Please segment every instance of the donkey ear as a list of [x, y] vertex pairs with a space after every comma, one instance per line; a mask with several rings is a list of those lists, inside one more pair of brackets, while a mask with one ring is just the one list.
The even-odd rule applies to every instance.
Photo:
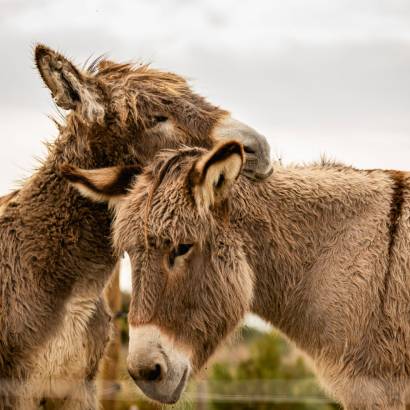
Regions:
[[218, 145], [211, 151], [199, 159], [194, 165], [189, 174], [189, 185], [193, 191], [196, 202], [199, 208], [205, 210], [216, 204], [226, 197], [231, 187], [241, 172], [244, 160], [243, 148], [241, 144], [235, 141], [230, 141]]
[[92, 84], [89, 77], [83, 73], [62, 55], [47, 47], [39, 44], [35, 49], [35, 62], [37, 67], [44, 82], [51, 92], [55, 103], [60, 107], [67, 110], [79, 109], [87, 121], [94, 122], [94, 121], [101, 122], [104, 118], [104, 109], [99, 100], [99, 96], [96, 88]]
[[98, 202], [115, 202], [123, 198], [126, 194], [134, 181], [134, 177], [138, 175], [142, 172], [142, 168], [138, 165], [128, 166], [119, 166], [89, 170], [78, 168], [68, 164], [64, 164], [60, 170], [63, 177], [65, 178], [84, 196]]

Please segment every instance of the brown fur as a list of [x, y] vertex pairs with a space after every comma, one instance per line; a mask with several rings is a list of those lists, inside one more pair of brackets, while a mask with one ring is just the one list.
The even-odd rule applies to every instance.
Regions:
[[19, 191], [13, 191], [15, 192], [11, 192], [11, 193], [4, 196], [0, 197], [0, 217], [5, 210], [9, 203], [17, 196], [18, 192]]
[[[256, 313], [282, 331], [313, 359], [319, 376], [328, 390], [350, 410], [404, 409], [404, 396], [410, 380], [410, 285], [408, 272], [410, 268], [410, 177], [408, 173], [374, 170], [370, 172], [328, 164], [283, 167], [278, 165], [268, 180], [254, 185], [242, 176], [224, 195], [223, 199], [212, 203], [207, 212], [199, 208], [196, 198], [191, 196], [190, 171], [209, 154], [205, 150], [188, 150], [164, 153], [149, 166], [117, 208], [114, 236], [117, 248], [129, 252], [133, 269], [133, 289], [129, 320], [132, 325], [150, 324], [157, 326], [177, 343], [191, 351], [194, 368], [200, 368], [219, 344], [239, 323], [248, 310]], [[180, 244], [193, 244], [192, 250], [177, 264], [169, 264], [170, 256]], [[228, 158], [221, 172], [236, 165]], [[143, 232], [145, 226], [149, 240], [147, 248]], [[145, 213], [151, 191], [148, 221]]]
[[119, 256], [113, 253], [109, 239], [111, 217], [106, 205], [93, 203], [77, 194], [62, 177], [61, 168], [67, 163], [87, 169], [148, 162], [159, 149], [183, 144], [210, 147], [214, 143], [216, 126], [230, 115], [192, 92], [185, 80], [175, 74], [158, 71], [146, 66], [137, 66], [101, 61], [86, 70], [80, 70], [60, 54], [39, 44], [35, 52], [36, 64], [44, 81], [51, 91], [57, 105], [70, 111], [59, 128], [60, 134], [54, 143], [50, 145], [47, 158], [0, 215], [0, 369], [1, 389], [0, 408], [33, 409], [43, 397], [56, 395], [74, 399], [63, 401], [61, 408], [91, 409], [95, 407], [93, 379], [109, 333], [109, 320], [101, 299], [101, 292]]

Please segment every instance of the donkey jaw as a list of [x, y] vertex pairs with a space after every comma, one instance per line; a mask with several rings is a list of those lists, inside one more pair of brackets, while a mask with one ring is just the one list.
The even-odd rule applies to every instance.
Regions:
[[154, 400], [166, 404], [172, 404], [177, 402], [185, 388], [191, 372], [191, 365], [188, 353], [184, 352], [181, 348], [177, 347], [171, 339], [162, 333], [158, 327], [151, 325], [143, 325], [141, 326], [130, 326], [130, 334], [129, 350], [127, 362], [128, 366], [128, 372], [136, 384], [142, 391], [145, 395]]

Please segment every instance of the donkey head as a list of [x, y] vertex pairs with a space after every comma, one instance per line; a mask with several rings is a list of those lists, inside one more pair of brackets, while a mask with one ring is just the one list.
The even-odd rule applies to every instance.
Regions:
[[[135, 180], [120, 177], [122, 172], [130, 172], [115, 168], [94, 171], [66, 168], [64, 173], [86, 196], [109, 199], [115, 207], [117, 216], [114, 223], [114, 242], [117, 248], [128, 253], [132, 263], [132, 296], [129, 315], [130, 339], [128, 362], [129, 372], [139, 386], [149, 397], [165, 403], [178, 401], [191, 371], [202, 367], [218, 345], [238, 324], [249, 309], [253, 294], [253, 274], [244, 256], [241, 237], [229, 220], [229, 197], [243, 166], [244, 156], [242, 147], [238, 142], [224, 142], [209, 152], [199, 148], [162, 152], [143, 173], [136, 165], [134, 169]], [[96, 176], [101, 173], [103, 184]], [[114, 186], [117, 196], [111, 194]]]
[[152, 69], [145, 65], [118, 64], [102, 59], [95, 62], [87, 69], [78, 68], [62, 55], [42, 45], [37, 45], [35, 52], [35, 59], [37, 67], [46, 85], [50, 90], [56, 104], [66, 110], [70, 110], [65, 126], [61, 126], [62, 134], [66, 136], [64, 141], [71, 147], [64, 155], [64, 161], [78, 163], [78, 156], [89, 159], [81, 166], [97, 167], [130, 163], [137, 159], [146, 164], [160, 148], [175, 148], [182, 144], [206, 147], [214, 146], [215, 141], [228, 139], [235, 135], [244, 145], [247, 152], [247, 161], [243, 172], [252, 178], [263, 178], [271, 170], [269, 147], [265, 138], [249, 127], [231, 118], [228, 112], [214, 106], [193, 92], [185, 80], [177, 75]]

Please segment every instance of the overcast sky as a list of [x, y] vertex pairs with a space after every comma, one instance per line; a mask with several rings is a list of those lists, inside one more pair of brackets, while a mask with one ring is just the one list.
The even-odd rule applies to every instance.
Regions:
[[32, 46], [39, 41], [56, 48], [81, 64], [89, 57], [107, 53], [114, 59], [151, 61], [155, 67], [178, 72], [188, 77], [196, 90], [266, 135], [271, 143], [273, 151], [287, 162], [316, 160], [322, 153], [359, 167], [410, 168], [410, 0], [128, 0], [114, 1], [0, 0], [0, 192], [7, 192], [16, 180], [29, 174], [35, 164], [34, 157], [44, 154], [41, 141], [54, 139], [56, 132], [47, 115], [54, 112], [50, 96], [35, 70], [32, 59]]

